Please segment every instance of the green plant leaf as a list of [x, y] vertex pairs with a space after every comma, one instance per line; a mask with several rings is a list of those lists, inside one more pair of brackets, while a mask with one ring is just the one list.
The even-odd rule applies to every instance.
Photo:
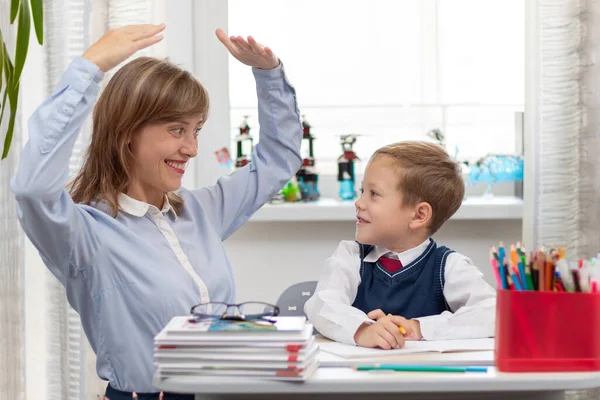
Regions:
[[[5, 76], [6, 85], [3, 97], [2, 106], [0, 110], [0, 127], [2, 124], [2, 122], [9, 92], [12, 86], [11, 82], [13, 74], [14, 68], [11, 61], [9, 57], [6, 57], [4, 64], [0, 70], [0, 75], [3, 71]], [[4, 50], [6, 54], [8, 54], [5, 43], [4, 46]]]
[[7, 101], [7, 97], [9, 89], [8, 86], [7, 86], [4, 91], [2, 102], [2, 104], [0, 108], [0, 127], [2, 122], [3, 119], [5, 108]]
[[7, 102], [7, 98], [9, 89], [8, 86], [7, 86], [4, 91], [2, 102], [2, 105], [0, 109], [0, 126], [2, 122], [5, 109], [5, 106]]
[[[9, 121], [4, 143], [3, 151], [1, 159], [5, 159], [8, 155], [10, 148], [13, 136], [18, 104], [18, 98], [20, 83], [18, 82], [13, 86], [15, 69], [9, 58], [6, 58], [5, 71], [7, 76], [7, 80], [10, 84], [6, 88], [8, 95], [8, 100], [10, 107], [10, 114]], [[3, 108], [6, 103], [4, 99]]]
[[27, 54], [30, 38], [31, 19], [29, 7], [29, 3], [25, 0], [21, 4], [19, 15], [16, 44], [15, 61], [15, 68], [11, 86], [15, 87], [19, 82], [21, 74], [23, 70]]
[[20, 0], [12, 0], [11, 2], [10, 19], [10, 23], [13, 24], [16, 18], [19, 8]]
[[[5, 55], [5, 50], [4, 52], [5, 47], [3, 39], [1, 32], [0, 33], [0, 93], [2, 90], [3, 85], [2, 72], [3, 72], [5, 63], [4, 59]], [[5, 56], [8, 57], [8, 55]]]
[[[8, 57], [5, 57], [5, 66], [4, 71], [7, 76], [7, 80], [11, 78], [14, 71], [14, 66], [10, 58], [10, 56], [6, 56]], [[5, 42], [4, 45], [4, 53], [8, 55], [9, 53]]]
[[15, 83], [14, 79], [15, 77], [15, 68], [9, 58], [6, 58], [7, 62], [6, 64], [7, 80], [9, 83], [6, 88], [8, 91], [8, 95], [9, 103], [11, 110], [16, 111], [18, 103], [17, 102], [19, 90], [18, 91], [20, 82]]
[[[8, 155], [13, 137], [17, 113], [20, 82], [20, 78], [22, 74], [27, 56], [31, 31], [31, 23], [32, 19], [38, 43], [42, 46], [44, 37], [44, 12], [43, 8], [44, 0], [11, 0], [10, 23], [12, 24], [18, 19], [14, 65], [11, 60], [10, 54], [7, 49], [0, 31], [0, 94], [4, 88], [2, 103], [0, 105], [0, 126], [1, 126], [6, 108], [7, 100], [10, 107], [10, 116], [6, 133], [1, 159], [5, 159]], [[2, 73], [5, 77], [3, 87]]]
[[43, 10], [43, 0], [31, 0], [31, 11], [35, 30], [38, 43], [41, 45], [43, 44], [44, 18], [43, 15], [44, 15]]
[[13, 93], [9, 93], [9, 102], [11, 107], [10, 116], [8, 127], [4, 143], [4, 146], [2, 155], [2, 159], [5, 159], [8, 155], [13, 137], [15, 121], [16, 120], [18, 97], [19, 87], [20, 83], [17, 83], [12, 92]]

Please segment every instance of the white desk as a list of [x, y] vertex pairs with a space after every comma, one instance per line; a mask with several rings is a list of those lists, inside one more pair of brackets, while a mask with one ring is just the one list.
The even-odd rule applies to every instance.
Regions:
[[[322, 400], [345, 399], [349, 400], [366, 399], [386, 400], [391, 399], [511, 399], [564, 399], [564, 390], [585, 389], [600, 387], [600, 372], [588, 373], [524, 373], [512, 374], [497, 372], [492, 366], [487, 373], [451, 373], [373, 372], [359, 372], [349, 368], [319, 368], [305, 383], [282, 382], [254, 379], [199, 377], [161, 379], [157, 375], [154, 380], [154, 386], [159, 390], [173, 392], [196, 393], [196, 400], [223, 399], [266, 400], [283, 398], [287, 400], [299, 399]], [[447, 360], [450, 356], [456, 358], [456, 354], [429, 354], [418, 356], [425, 363], [433, 363], [437, 360], [441, 364], [448, 364]], [[481, 365], [483, 360], [478, 363], [474, 361], [473, 365]]]

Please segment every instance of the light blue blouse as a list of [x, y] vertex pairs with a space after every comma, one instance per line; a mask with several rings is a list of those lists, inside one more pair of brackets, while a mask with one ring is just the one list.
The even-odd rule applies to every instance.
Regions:
[[18, 172], [10, 183], [18, 204], [18, 217], [27, 235], [38, 250], [45, 264], [66, 288], [69, 303], [79, 314], [86, 334], [97, 356], [97, 373], [117, 390], [153, 393], [152, 378], [155, 371], [153, 337], [176, 315], [187, 315], [193, 305], [206, 301], [235, 302], [235, 286], [231, 268], [222, 242], [247, 220], [260, 207], [282, 188], [301, 166], [300, 148], [302, 131], [294, 88], [288, 83], [282, 66], [272, 70], [253, 69], [257, 87], [260, 130], [260, 139], [249, 165], [219, 179], [216, 185], [195, 190], [179, 189], [185, 203], [178, 217], [167, 202], [162, 210], [123, 195], [119, 196], [121, 212], [113, 219], [104, 202], [91, 206], [74, 203], [65, 188], [68, 178], [69, 159], [80, 128], [94, 107], [103, 73], [94, 63], [79, 57], [67, 69], [53, 95], [40, 106], [29, 121], [29, 140], [21, 154]]

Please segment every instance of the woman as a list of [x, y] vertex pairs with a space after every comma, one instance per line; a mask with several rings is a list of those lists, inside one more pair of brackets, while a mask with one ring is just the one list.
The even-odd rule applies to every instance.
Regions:
[[[221, 29], [216, 35], [236, 59], [252, 67], [257, 83], [260, 137], [250, 164], [229, 176], [220, 178], [214, 186], [193, 190], [181, 189], [181, 181], [188, 161], [197, 154], [199, 132], [208, 115], [208, 97], [203, 87], [190, 74], [167, 62], [151, 58], [139, 58], [123, 66], [108, 83], [94, 109], [91, 142], [81, 170], [72, 183], [70, 194], [66, 189], [69, 158], [79, 130], [94, 106], [103, 74], [137, 52], [162, 40], [163, 24], [130, 26], [108, 32], [68, 67], [55, 92], [33, 115], [29, 124], [29, 141], [22, 152], [19, 169], [11, 184], [18, 203], [18, 216], [27, 235], [35, 245], [48, 268], [66, 288], [69, 302], [80, 315], [85, 332], [97, 356], [97, 374], [109, 382], [106, 395], [112, 400], [131, 398], [134, 391], [141, 398], [159, 398], [152, 385], [154, 337], [173, 316], [187, 314], [193, 305], [210, 301], [234, 302], [235, 290], [233, 276], [222, 242], [238, 228], [291, 178], [301, 165], [300, 150], [302, 131], [294, 90], [288, 82], [278, 59], [269, 48], [263, 47], [252, 38], [228, 37]], [[192, 398], [167, 394], [164, 398]]]

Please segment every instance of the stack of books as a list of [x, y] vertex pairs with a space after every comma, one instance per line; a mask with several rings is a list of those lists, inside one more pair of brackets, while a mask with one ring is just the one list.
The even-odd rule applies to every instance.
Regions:
[[211, 320], [197, 321], [189, 317], [174, 317], [170, 322], [155, 338], [155, 361], [160, 377], [204, 376], [223, 376], [254, 377], [267, 379], [303, 381], [313, 373], [318, 365], [318, 347], [313, 336], [313, 325], [307, 322], [305, 317], [270, 317], [264, 320], [239, 321], [219, 320]]

